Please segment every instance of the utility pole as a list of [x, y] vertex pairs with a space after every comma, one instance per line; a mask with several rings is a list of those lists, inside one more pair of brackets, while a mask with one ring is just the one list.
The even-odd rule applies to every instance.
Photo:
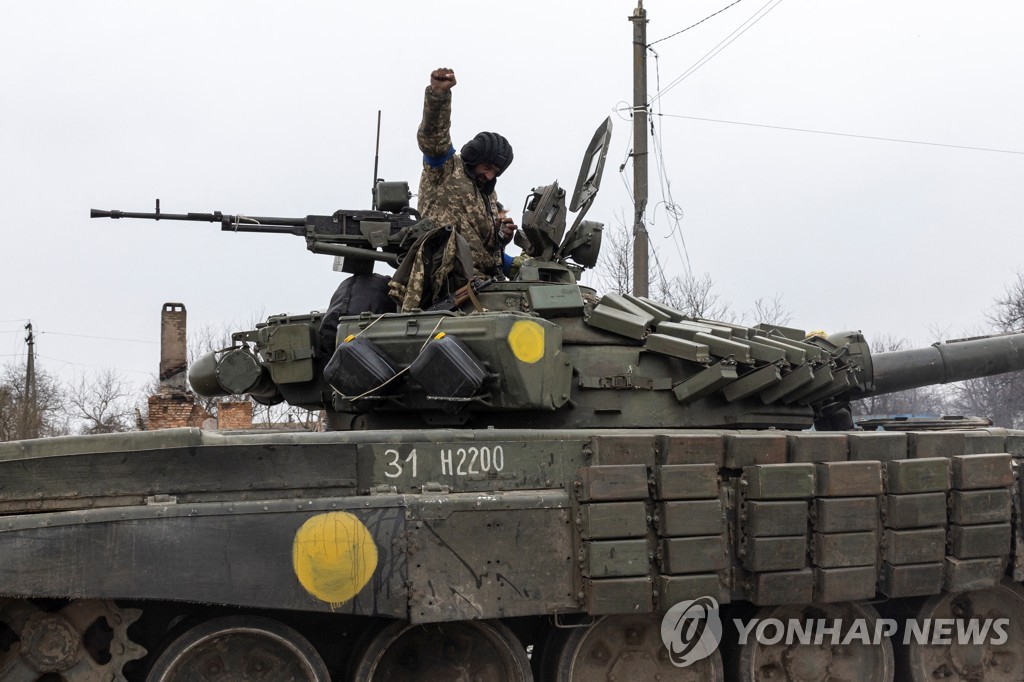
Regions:
[[644, 219], [648, 195], [648, 167], [647, 134], [648, 117], [647, 113], [646, 12], [643, 7], [643, 0], [638, 0], [638, 5], [630, 19], [633, 24], [633, 56], [634, 60], [633, 75], [633, 133], [634, 205], [633, 248], [633, 296], [647, 296], [649, 279], [648, 270], [648, 235]]
[[24, 388], [23, 407], [22, 415], [23, 421], [22, 438], [34, 438], [38, 436], [36, 415], [37, 409], [35, 396], [34, 337], [32, 323], [28, 322], [25, 326], [27, 332], [26, 341], [28, 348]]

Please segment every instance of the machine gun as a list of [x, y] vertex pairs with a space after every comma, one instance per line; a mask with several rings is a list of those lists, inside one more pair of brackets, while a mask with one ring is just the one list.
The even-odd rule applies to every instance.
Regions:
[[90, 218], [169, 220], [204, 222], [220, 222], [222, 231], [293, 234], [305, 238], [309, 252], [343, 257], [342, 271], [354, 274], [367, 274], [373, 271], [373, 261], [382, 261], [394, 266], [398, 263], [400, 253], [415, 241], [414, 226], [421, 220], [418, 212], [409, 207], [410, 192], [407, 182], [378, 182], [375, 188], [375, 203], [381, 210], [339, 210], [330, 215], [308, 215], [304, 218], [289, 218], [222, 214], [223, 212], [174, 214], [161, 212], [159, 198], [153, 213], [90, 209]]

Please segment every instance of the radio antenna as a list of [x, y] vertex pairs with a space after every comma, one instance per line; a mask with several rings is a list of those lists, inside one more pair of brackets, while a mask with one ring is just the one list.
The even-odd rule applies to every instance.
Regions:
[[371, 188], [372, 202], [373, 211], [378, 209], [377, 198], [375, 190], [378, 179], [379, 151], [381, 123], [381, 110], [378, 110], [377, 123], [376, 139], [375, 154], [373, 174], [373, 179]]

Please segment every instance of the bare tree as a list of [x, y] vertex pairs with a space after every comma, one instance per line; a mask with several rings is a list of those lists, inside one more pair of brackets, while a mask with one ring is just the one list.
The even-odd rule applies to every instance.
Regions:
[[748, 312], [747, 316], [752, 324], [765, 324], [783, 326], [789, 325], [793, 315], [784, 307], [780, 294], [776, 294], [770, 298], [759, 298], [754, 301], [754, 306], [752, 311]]
[[700, 276], [689, 274], [661, 281], [654, 294], [654, 298], [682, 312], [689, 317], [717, 320], [732, 321], [735, 317], [728, 304], [722, 301], [714, 291], [714, 282], [709, 274], [705, 273]]
[[624, 217], [619, 213], [616, 225], [603, 229], [601, 255], [596, 270], [597, 277], [602, 289], [619, 294], [626, 294], [632, 291], [632, 275], [633, 271], [632, 248], [632, 237], [631, 230], [626, 226]]
[[129, 381], [114, 370], [109, 369], [91, 376], [83, 376], [69, 388], [67, 396], [68, 406], [75, 418], [82, 420], [76, 430], [84, 434], [114, 433], [135, 430], [137, 426], [136, 414], [140, 400]]
[[34, 372], [32, 391], [26, 391], [26, 364], [8, 364], [0, 372], [0, 441], [63, 435], [69, 433], [69, 422], [65, 411], [66, 398], [63, 388], [57, 379], [37, 366]]
[[995, 306], [987, 315], [990, 324], [997, 330], [1004, 332], [1019, 332], [1024, 331], [1024, 271], [1019, 271], [1016, 275], [1016, 279], [1006, 287], [1004, 295], [995, 299]]
[[[960, 414], [990, 417], [996, 426], [1011, 428], [1024, 428], [1024, 376], [1019, 372], [1008, 374], [978, 378], [950, 385], [949, 392], [952, 406]], [[1002, 296], [996, 298], [993, 308], [986, 314], [994, 333], [1024, 333], [1024, 272], [1018, 272], [1014, 280], [1006, 288]]]
[[[674, 308], [689, 316], [730, 321], [735, 318], [728, 304], [722, 301], [714, 291], [714, 282], [709, 274], [696, 275], [690, 274], [667, 277], [664, 272], [651, 271], [649, 282], [650, 297]], [[631, 228], [625, 224], [624, 218], [620, 214], [617, 224], [604, 230], [601, 257], [597, 269], [598, 281], [604, 290], [620, 294], [631, 293], [633, 280], [632, 239]]]

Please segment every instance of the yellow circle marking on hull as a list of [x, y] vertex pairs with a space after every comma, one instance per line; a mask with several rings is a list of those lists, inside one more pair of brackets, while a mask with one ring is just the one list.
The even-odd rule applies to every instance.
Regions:
[[293, 567], [299, 582], [313, 596], [336, 607], [353, 598], [369, 581], [377, 565], [378, 559], [377, 549], [371, 533], [361, 521], [351, 513], [337, 511], [316, 515], [305, 522], [296, 533], [293, 545]]
[[535, 322], [521, 319], [513, 324], [508, 335], [508, 344], [515, 356], [523, 363], [532, 364], [540, 360], [544, 355], [545, 331], [543, 327]]

